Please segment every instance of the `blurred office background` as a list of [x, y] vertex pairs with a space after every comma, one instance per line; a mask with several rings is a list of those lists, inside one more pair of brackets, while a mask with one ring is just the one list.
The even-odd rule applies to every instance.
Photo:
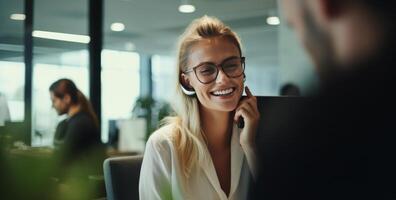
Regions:
[[[52, 107], [48, 90], [51, 83], [60, 78], [71, 78], [89, 99], [100, 99], [100, 108], [95, 107], [101, 118], [102, 143], [111, 142], [114, 127], [125, 126], [127, 131], [133, 129], [133, 125], [144, 127], [146, 122], [134, 122], [128, 125], [121, 125], [126, 121], [148, 115], [146, 111], [139, 108], [143, 101], [151, 98], [156, 102], [150, 115], [154, 127], [159, 110], [171, 100], [170, 86], [174, 75], [176, 46], [178, 37], [193, 19], [206, 15], [218, 17], [239, 34], [242, 40], [244, 54], [247, 58], [246, 65], [247, 84], [256, 96], [277, 96], [282, 85], [286, 83], [293, 83], [299, 86], [304, 95], [307, 86], [316, 81], [315, 73], [289, 29], [280, 18], [276, 0], [106, 0], [102, 1], [103, 11], [93, 15], [89, 0], [34, 0], [31, 8], [27, 8], [24, 0], [0, 0], [0, 92], [7, 100], [11, 122], [25, 122], [27, 143], [33, 147], [51, 146], [56, 125], [60, 119]], [[94, 53], [89, 47], [90, 43], [96, 42], [98, 38], [103, 41], [100, 57], [101, 66], [90, 67], [90, 55]], [[89, 32], [90, 24], [101, 24], [102, 35]], [[140, 133], [136, 138], [142, 141], [135, 150], [142, 150], [144, 142], [145, 135]], [[32, 43], [26, 40], [25, 33], [32, 24]], [[33, 48], [31, 56], [26, 57], [25, 50], [29, 45]], [[100, 74], [100, 79], [90, 80], [93, 73]], [[32, 23], [26, 22], [28, 13], [32, 14]], [[26, 65], [29, 61], [32, 67], [27, 71]], [[184, 4], [188, 4], [195, 7], [179, 7]], [[98, 88], [100, 92], [91, 92]], [[32, 107], [25, 108], [26, 104]]]

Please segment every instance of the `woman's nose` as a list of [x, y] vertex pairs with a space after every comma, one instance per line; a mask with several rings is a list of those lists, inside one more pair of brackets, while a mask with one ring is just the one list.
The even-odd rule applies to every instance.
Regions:
[[228, 78], [228, 76], [222, 71], [224, 70], [219, 69], [218, 75], [216, 79], [216, 83], [221, 83], [227, 80]]

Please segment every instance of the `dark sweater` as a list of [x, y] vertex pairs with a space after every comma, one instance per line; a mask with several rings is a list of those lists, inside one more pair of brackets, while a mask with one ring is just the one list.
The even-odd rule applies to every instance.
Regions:
[[[280, 107], [262, 114], [267, 127], [266, 132], [259, 133], [258, 152], [260, 174], [254, 195], [255, 199], [396, 199], [396, 130], [395, 126], [396, 100], [393, 95], [396, 78], [396, 68], [393, 53], [395, 51], [388, 50], [376, 59], [360, 64], [356, 71], [335, 73], [331, 75], [331, 79], [327, 80], [319, 94], [311, 101], [293, 110]], [[275, 121], [270, 117], [278, 114], [281, 121]], [[395, 45], [390, 49], [395, 49]]]
[[57, 127], [54, 140], [54, 144], [56, 151], [56, 158], [62, 167], [72, 167], [79, 166], [84, 169], [78, 170], [82, 173], [100, 173], [101, 168], [104, 156], [104, 149], [100, 137], [100, 133], [94, 122], [89, 115], [83, 112], [79, 112], [71, 117], [60, 122]]

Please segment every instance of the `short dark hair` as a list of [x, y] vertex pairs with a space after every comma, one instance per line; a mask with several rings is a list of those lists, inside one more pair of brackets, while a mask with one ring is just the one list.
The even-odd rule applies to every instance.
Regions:
[[390, 40], [394, 41], [394, 36], [396, 29], [396, 23], [394, 23], [394, 19], [396, 19], [396, 0], [352, 0], [358, 3], [363, 4], [368, 10], [368, 11], [372, 13], [377, 17], [385, 31], [385, 37], [389, 38], [385, 40]]
[[395, 18], [391, 19], [387, 17], [394, 16], [395, 16], [396, 8], [396, 1], [394, 0], [353, 0], [357, 3], [362, 3], [368, 8], [381, 16], [381, 15], [393, 21], [394, 19]]

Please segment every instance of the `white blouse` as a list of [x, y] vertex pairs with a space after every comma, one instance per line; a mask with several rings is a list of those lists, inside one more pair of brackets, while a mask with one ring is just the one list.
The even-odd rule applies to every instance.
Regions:
[[249, 184], [251, 176], [247, 162], [242, 149], [239, 143], [239, 138], [240, 130], [234, 125], [231, 142], [231, 183], [229, 196], [227, 196], [221, 188], [211, 157], [207, 148], [205, 150], [208, 159], [200, 166], [193, 168], [187, 183], [182, 183], [183, 175], [179, 164], [176, 150], [170, 138], [173, 130], [169, 125], [161, 128], [152, 134], [147, 142], [140, 175], [139, 186], [140, 200], [172, 199], [207, 200], [238, 200], [247, 199]]

